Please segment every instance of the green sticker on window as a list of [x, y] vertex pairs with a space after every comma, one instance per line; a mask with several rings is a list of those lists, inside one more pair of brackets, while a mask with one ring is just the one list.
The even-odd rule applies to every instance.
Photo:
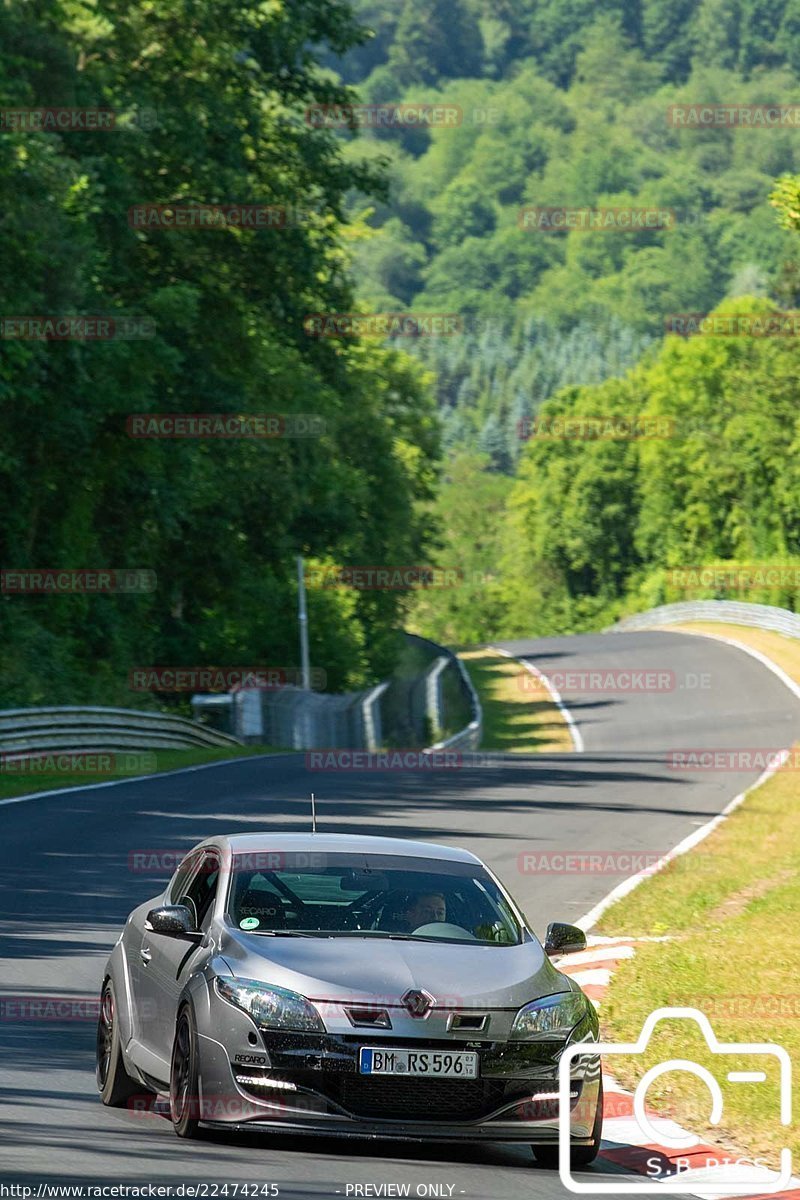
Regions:
[[259, 927], [260, 923], [259, 919], [255, 917], [245, 917], [240, 922], [240, 928], [247, 931], [255, 929]]

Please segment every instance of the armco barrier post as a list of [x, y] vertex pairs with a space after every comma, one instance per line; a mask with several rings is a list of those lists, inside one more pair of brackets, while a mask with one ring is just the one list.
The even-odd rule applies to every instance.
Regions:
[[388, 688], [388, 682], [383, 682], [371, 690], [362, 701], [362, 706], [364, 737], [365, 748], [370, 751], [375, 751], [379, 749], [382, 743], [382, 726], [379, 699]]
[[426, 712], [431, 732], [435, 739], [439, 738], [445, 726], [442, 691], [441, 677], [451, 660], [448, 656], [439, 656], [432, 664], [427, 673], [425, 682]]

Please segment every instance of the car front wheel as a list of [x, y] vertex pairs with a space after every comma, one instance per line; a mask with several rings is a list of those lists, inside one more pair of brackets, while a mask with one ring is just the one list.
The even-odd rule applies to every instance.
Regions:
[[180, 1138], [195, 1139], [201, 1136], [199, 1125], [199, 1072], [197, 1032], [191, 1007], [187, 1003], [179, 1010], [172, 1053], [170, 1077], [170, 1115], [175, 1132]]
[[138, 1082], [129, 1076], [125, 1068], [120, 1041], [115, 992], [112, 980], [108, 977], [105, 981], [101, 992], [96, 1041], [96, 1078], [98, 1088], [103, 1104], [112, 1107], [122, 1107], [136, 1094], [143, 1095], [147, 1091]]

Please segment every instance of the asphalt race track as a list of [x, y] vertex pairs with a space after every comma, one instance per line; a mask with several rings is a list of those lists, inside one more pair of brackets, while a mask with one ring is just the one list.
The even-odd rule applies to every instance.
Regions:
[[[584, 736], [585, 753], [554, 756], [494, 756], [485, 764], [434, 772], [308, 772], [301, 754], [254, 759], [113, 786], [2, 804], [0, 813], [0, 995], [94, 996], [104, 961], [130, 908], [159, 890], [161, 877], [132, 871], [131, 854], [146, 849], [181, 851], [214, 832], [309, 828], [307, 792], [317, 792], [319, 825], [326, 830], [392, 833], [466, 846], [486, 859], [518, 897], [541, 935], [549, 919], [578, 919], [628, 873], [531, 873], [519, 870], [520, 854], [603, 851], [662, 854], [707, 821], [757, 777], [760, 770], [678, 772], [667, 765], [665, 751], [688, 748], [779, 749], [800, 736], [800, 702], [762, 665], [735, 648], [703, 638], [651, 632], [506, 643], [508, 649], [563, 677], [562, 694]], [[440, 1185], [433, 1195], [499, 1200], [567, 1196], [556, 1175], [536, 1167], [526, 1147], [441, 1147], [226, 1135], [196, 1145], [177, 1140], [166, 1118], [103, 1109], [94, 1090], [94, 1020], [20, 1020], [3, 1012], [0, 1018], [0, 1183], [277, 1183], [281, 1198], [395, 1194], [386, 1185], [409, 1185], [412, 1197], [420, 1185]], [[587, 692], [567, 673], [611, 669], [674, 671], [674, 687], [659, 692]]]

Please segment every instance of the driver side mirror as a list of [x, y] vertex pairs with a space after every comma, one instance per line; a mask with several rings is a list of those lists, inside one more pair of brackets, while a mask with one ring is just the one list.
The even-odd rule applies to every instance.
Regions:
[[184, 905], [163, 905], [153, 909], [148, 913], [145, 924], [145, 929], [149, 932], [157, 933], [166, 936], [186, 939], [192, 941], [202, 941], [204, 934], [196, 928], [193, 915], [188, 907]]
[[587, 948], [586, 934], [576, 926], [560, 922], [553, 922], [548, 925], [544, 945], [545, 952], [548, 956], [568, 954], [581, 951]]

